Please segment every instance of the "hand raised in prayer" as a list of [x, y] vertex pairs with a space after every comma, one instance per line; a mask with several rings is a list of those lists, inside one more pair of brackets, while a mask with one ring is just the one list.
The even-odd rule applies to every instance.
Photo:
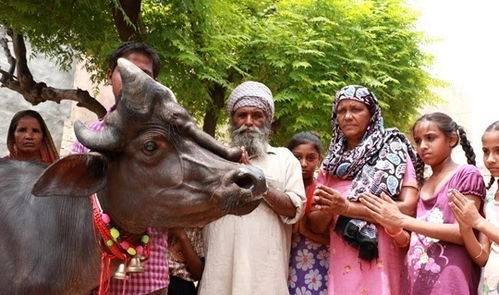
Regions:
[[474, 201], [470, 199], [465, 196], [460, 192], [454, 189], [451, 189], [447, 192], [450, 199], [449, 205], [455, 217], [459, 224], [463, 228], [476, 228], [484, 219], [479, 213]]
[[388, 231], [393, 233], [399, 231], [402, 226], [403, 213], [401, 213], [395, 201], [388, 196], [382, 192], [380, 198], [370, 193], [364, 193], [360, 195], [359, 200], [366, 208], [371, 216], [375, 221], [381, 225]]
[[349, 206], [349, 201], [338, 191], [327, 186], [319, 184], [316, 188], [313, 194], [313, 210], [326, 211], [332, 214], [336, 214], [343, 215], [347, 214]]
[[239, 161], [239, 162], [243, 164], [250, 164], [249, 155], [244, 146], [241, 147], [242, 153], [241, 157]]

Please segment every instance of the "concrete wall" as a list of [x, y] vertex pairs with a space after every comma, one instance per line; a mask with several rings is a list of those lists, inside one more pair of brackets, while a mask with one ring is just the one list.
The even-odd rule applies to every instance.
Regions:
[[[424, 108], [421, 113], [433, 111], [441, 111], [450, 115], [456, 122], [464, 127], [468, 134], [477, 157], [477, 165], [488, 179], [489, 172], [484, 167], [481, 146], [481, 137], [486, 127], [493, 122], [499, 119], [499, 93], [494, 90], [499, 81], [497, 73], [499, 62], [497, 55], [499, 51], [499, 36], [496, 31], [499, 26], [499, 19], [496, 15], [499, 8], [499, 2], [491, 0], [463, 1], [446, 0], [411, 0], [415, 8], [419, 10], [420, 14], [418, 27], [436, 41], [423, 48], [434, 55], [434, 62], [430, 70], [434, 76], [447, 82], [449, 86], [444, 89], [436, 89], [437, 93], [446, 101], [437, 105]], [[465, 163], [464, 153], [460, 147], [454, 149], [458, 163]]]

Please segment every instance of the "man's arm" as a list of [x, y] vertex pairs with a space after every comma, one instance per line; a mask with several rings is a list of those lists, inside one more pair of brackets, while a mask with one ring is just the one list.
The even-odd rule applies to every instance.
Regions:
[[268, 178], [269, 190], [264, 198], [266, 202], [276, 213], [280, 215], [282, 221], [287, 224], [293, 224], [299, 221], [304, 214], [306, 198], [305, 197], [305, 191], [302, 176], [302, 172], [300, 164], [294, 155], [287, 149], [284, 148], [280, 150], [282, 158], [278, 161], [284, 166], [285, 176], [280, 185], [272, 185], [273, 181]]
[[269, 206], [273, 211], [280, 215], [286, 216], [292, 218], [296, 215], [297, 209], [290, 199], [290, 197], [285, 193], [281, 192], [277, 189], [269, 188], [265, 194], [264, 193], [263, 199]]

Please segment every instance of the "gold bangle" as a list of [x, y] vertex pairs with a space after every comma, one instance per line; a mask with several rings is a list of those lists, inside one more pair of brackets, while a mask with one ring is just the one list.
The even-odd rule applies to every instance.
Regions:
[[348, 200], [346, 200], [346, 208], [343, 214], [341, 215], [348, 215], [349, 210], [350, 206], [350, 204]]
[[483, 252], [483, 248], [481, 244], [480, 245], [480, 250], [479, 254], [474, 257], [474, 259], [476, 259], [481, 256]]
[[393, 234], [389, 232], [385, 227], [384, 229], [385, 233], [389, 236], [393, 238], [394, 238], [402, 234], [404, 230], [401, 226], [400, 231], [396, 232], [398, 233]]
[[410, 235], [404, 243], [405, 244], [400, 245], [395, 241], [394, 241], [396, 245], [400, 248], [404, 248], [408, 246], [410, 242]]

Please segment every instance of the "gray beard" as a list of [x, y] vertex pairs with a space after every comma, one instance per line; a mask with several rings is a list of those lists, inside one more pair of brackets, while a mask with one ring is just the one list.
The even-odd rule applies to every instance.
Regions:
[[243, 147], [245, 148], [251, 158], [259, 158], [264, 156], [267, 152], [268, 139], [270, 134], [270, 126], [266, 125], [261, 128], [255, 127], [248, 127], [244, 125], [236, 129], [232, 124], [229, 129], [231, 137], [232, 146]]

